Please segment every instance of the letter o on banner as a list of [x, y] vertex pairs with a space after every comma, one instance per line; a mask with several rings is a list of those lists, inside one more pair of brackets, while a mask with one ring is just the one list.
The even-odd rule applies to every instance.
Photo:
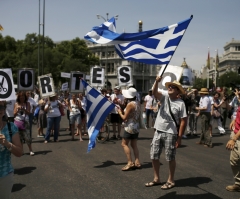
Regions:
[[161, 70], [159, 72], [159, 77], [161, 74], [162, 76], [162, 80], [158, 85], [158, 89], [159, 91], [163, 91], [166, 92], [167, 90], [166, 86], [165, 88], [165, 83], [168, 82], [173, 82], [174, 80], [179, 81], [182, 75], [183, 69], [182, 67], [178, 66], [168, 65], [166, 69], [164, 74], [162, 75], [162, 71], [164, 70], [164, 66], [162, 66]]
[[27, 91], [31, 90], [32, 91], [34, 90], [35, 78], [35, 74], [33, 69], [29, 69], [25, 68], [23, 69], [19, 69], [18, 72], [18, 90], [21, 91]]

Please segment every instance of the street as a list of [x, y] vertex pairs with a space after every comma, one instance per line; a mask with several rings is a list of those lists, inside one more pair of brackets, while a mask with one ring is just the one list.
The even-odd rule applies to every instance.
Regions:
[[[61, 129], [58, 143], [52, 142], [44, 144], [44, 138], [37, 138], [37, 134], [36, 125], [33, 126], [33, 149], [35, 153], [33, 157], [29, 155], [27, 146], [24, 143], [24, 149], [25, 155], [20, 158], [13, 157], [12, 162], [15, 169], [14, 182], [12, 193], [12, 199], [22, 199], [29, 198], [34, 199], [49, 198], [53, 199], [62, 198], [67, 198], [71, 199], [80, 198], [129, 198], [144, 199], [148, 198], [153, 199], [159, 198], [196, 199], [238, 199], [240, 194], [236, 192], [229, 192], [225, 190], [226, 186], [234, 183], [229, 161], [229, 152], [224, 148], [228, 140], [230, 131], [227, 131], [227, 135], [221, 136], [217, 133], [217, 129], [213, 128], [213, 148], [208, 148], [194, 144], [199, 140], [199, 136], [197, 137], [192, 136], [187, 139], [182, 139], [182, 145], [177, 151], [176, 159], [177, 165], [175, 176], [175, 187], [168, 190], [161, 190], [160, 186], [146, 187], [144, 184], [153, 180], [153, 171], [149, 154], [151, 140], [153, 136], [153, 129], [141, 130], [139, 137], [138, 145], [140, 154], [140, 159], [143, 169], [124, 172], [120, 170], [127, 162], [126, 157], [121, 146], [121, 141], [107, 142], [103, 144], [97, 143], [96, 148], [87, 154], [88, 136], [83, 136], [84, 141], [80, 143], [78, 135], [76, 141], [71, 141], [71, 136], [68, 135], [70, 131], [65, 131], [68, 122], [65, 115], [61, 122]], [[161, 182], [166, 182], [168, 175], [168, 164], [165, 159], [165, 155], [161, 154], [161, 165], [160, 170]], [[198, 133], [200, 133], [200, 127], [198, 124]]]

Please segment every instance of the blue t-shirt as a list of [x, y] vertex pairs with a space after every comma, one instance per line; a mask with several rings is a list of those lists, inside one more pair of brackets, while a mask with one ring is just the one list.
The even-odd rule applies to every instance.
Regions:
[[[0, 177], [3, 177], [7, 175], [12, 172], [14, 170], [11, 163], [11, 153], [7, 148], [0, 144]], [[7, 141], [12, 142], [11, 138], [9, 134], [8, 127], [7, 123], [2, 130], [2, 132], [1, 133], [5, 135], [6, 140], [9, 140]], [[11, 123], [12, 136], [14, 136], [17, 132], [18, 134], [18, 129], [15, 125], [15, 124], [11, 122], [10, 125]]]

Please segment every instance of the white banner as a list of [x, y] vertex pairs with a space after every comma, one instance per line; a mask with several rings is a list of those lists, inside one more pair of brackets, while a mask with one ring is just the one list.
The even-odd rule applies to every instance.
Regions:
[[63, 82], [61, 90], [63, 91], [68, 90], [68, 82], [64, 83]]
[[[165, 83], [168, 82], [173, 82], [175, 80], [179, 82], [183, 72], [183, 68], [178, 66], [168, 65], [163, 75], [162, 76], [162, 80], [158, 85], [158, 90], [162, 92], [162, 91], [167, 92], [167, 88], [165, 87]], [[159, 72], [159, 76], [161, 75], [163, 70], [165, 66], [162, 66], [160, 71]]]
[[14, 87], [12, 74], [12, 70], [10, 69], [0, 69], [0, 100], [3, 101], [16, 100], [15, 90]]
[[70, 76], [70, 92], [82, 92], [84, 91], [84, 87], [81, 81], [80, 82], [81, 78], [85, 79], [85, 74], [81, 72], [75, 71], [71, 71]]
[[22, 68], [24, 69], [19, 69], [18, 72], [18, 91], [33, 91], [35, 87], [35, 76], [34, 69]]
[[61, 72], [61, 77], [66, 78], [70, 78], [70, 73]]
[[90, 81], [91, 86], [96, 87], [104, 87], [105, 83], [104, 84], [105, 80], [105, 69], [101, 67], [97, 66], [95, 66], [91, 68], [90, 71], [91, 76], [90, 77], [91, 80]]
[[126, 86], [133, 83], [132, 72], [132, 68], [129, 66], [119, 66], [117, 70], [118, 70], [118, 85], [121, 86]]
[[48, 97], [55, 94], [54, 82], [52, 76], [52, 74], [45, 74], [47, 75], [38, 76], [38, 80], [39, 84], [40, 92], [42, 98]]

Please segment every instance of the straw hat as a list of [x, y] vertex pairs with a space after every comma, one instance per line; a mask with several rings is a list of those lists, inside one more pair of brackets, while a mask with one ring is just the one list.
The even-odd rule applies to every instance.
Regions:
[[165, 87], [168, 87], [169, 85], [173, 85], [177, 87], [183, 95], [185, 92], [182, 86], [178, 81], [174, 80], [173, 82], [167, 82], [165, 83]]
[[209, 92], [207, 88], [201, 88], [201, 91], [200, 89], [199, 94], [209, 94]]

